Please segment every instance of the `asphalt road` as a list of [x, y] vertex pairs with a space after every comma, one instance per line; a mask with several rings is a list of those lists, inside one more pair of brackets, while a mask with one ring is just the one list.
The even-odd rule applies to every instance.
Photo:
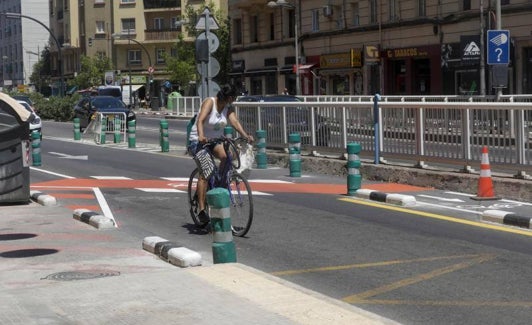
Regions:
[[[256, 217], [247, 238], [235, 238], [239, 262], [249, 265], [325, 294], [406, 324], [529, 324], [532, 314], [532, 294], [527, 279], [532, 270], [531, 231], [479, 222], [478, 212], [487, 207], [488, 203], [474, 203], [460, 193], [426, 190], [409, 192], [421, 203], [408, 209], [346, 197], [341, 189], [345, 179], [319, 175], [304, 175], [300, 178], [290, 178], [286, 169], [270, 168], [266, 170], [253, 170], [250, 178], [256, 180], [255, 188], [270, 188], [254, 196]], [[42, 148], [43, 166], [31, 170], [31, 185], [57, 196], [61, 204], [73, 208], [85, 206], [108, 210], [117, 221], [121, 229], [140, 241], [146, 236], [155, 235], [175, 241], [200, 252], [205, 259], [210, 259], [211, 238], [208, 233], [193, 226], [189, 217], [184, 193], [180, 192], [194, 164], [190, 157], [184, 157], [179, 149], [166, 155], [158, 152], [158, 121], [141, 118], [137, 129], [139, 148], [132, 151], [113, 144], [102, 146], [72, 142], [72, 124], [45, 121]], [[175, 128], [170, 134], [177, 146], [184, 133], [184, 121], [171, 122]], [[515, 209], [530, 210], [528, 203], [497, 202], [488, 204], [505, 204]], [[328, 189], [337, 185], [338, 193], [329, 193]]]

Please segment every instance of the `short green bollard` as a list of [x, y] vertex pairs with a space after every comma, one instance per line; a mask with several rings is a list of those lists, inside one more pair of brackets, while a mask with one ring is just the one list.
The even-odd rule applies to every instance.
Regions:
[[32, 165], [35, 166], [41, 166], [41, 147], [40, 149], [41, 141], [41, 135], [39, 131], [33, 131], [31, 134], [32, 144], [31, 142], [32, 150]]
[[165, 118], [160, 121], [160, 139], [161, 151], [164, 152], [169, 152], [169, 139], [168, 122]]
[[358, 154], [361, 152], [361, 144], [354, 142], [347, 144], [347, 149], [348, 157], [347, 168], [348, 172], [347, 179], [347, 194], [351, 196], [355, 195], [357, 190], [361, 188], [361, 183], [362, 177], [360, 171], [361, 162]]
[[103, 116], [102, 115], [101, 124], [100, 142], [100, 144], [105, 144], [106, 142], [107, 123], [107, 118]]
[[79, 118], [75, 118], [73, 119], [74, 133], [74, 140], [81, 140], [81, 133], [80, 120]]
[[128, 147], [131, 148], [135, 148], [136, 146], [136, 122], [134, 121], [129, 121], [128, 124]]
[[266, 134], [267, 134], [265, 130], [258, 130], [256, 131], [257, 143], [256, 145], [257, 149], [256, 158], [257, 168], [260, 169], [266, 169], [267, 167], [266, 141]]
[[120, 143], [122, 139], [121, 138], [121, 123], [120, 119], [116, 118], [115, 117], [113, 125], [114, 127], [114, 143]]
[[296, 133], [289, 134], [289, 161], [290, 177], [301, 177], [301, 139], [300, 134]]
[[215, 188], [207, 192], [207, 203], [210, 207], [211, 225], [213, 233], [213, 242], [212, 246], [213, 258], [213, 263], [229, 263], [236, 262], [236, 249], [233, 240], [230, 213], [230, 199], [228, 190], [224, 188]]
[[224, 137], [231, 139], [235, 138], [234, 137], [234, 132], [232, 127], [231, 126], [227, 126], [225, 127], [224, 128]]

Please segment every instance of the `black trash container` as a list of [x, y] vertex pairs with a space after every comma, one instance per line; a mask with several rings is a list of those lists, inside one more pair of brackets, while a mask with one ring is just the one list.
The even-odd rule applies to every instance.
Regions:
[[34, 117], [34, 115], [26, 110], [12, 98], [6, 94], [0, 93], [0, 203], [27, 203], [30, 199], [30, 178], [29, 165], [30, 139], [29, 124]]
[[159, 97], [152, 97], [150, 102], [150, 106], [152, 110], [157, 111], [161, 110], [160, 109], [160, 102]]

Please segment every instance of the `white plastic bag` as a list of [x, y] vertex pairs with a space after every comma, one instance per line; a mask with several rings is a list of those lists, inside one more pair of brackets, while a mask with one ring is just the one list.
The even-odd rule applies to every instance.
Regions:
[[255, 152], [253, 151], [253, 147], [251, 144], [245, 143], [240, 150], [240, 168], [237, 169], [237, 172], [241, 174], [247, 173], [248, 174], [252, 167], [255, 159]]

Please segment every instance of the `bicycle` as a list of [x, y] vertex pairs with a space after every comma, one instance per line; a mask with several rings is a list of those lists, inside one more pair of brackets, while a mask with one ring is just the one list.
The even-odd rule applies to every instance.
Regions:
[[[207, 181], [207, 191], [214, 188], [219, 187], [228, 189], [230, 200], [230, 214], [232, 226], [232, 232], [234, 236], [242, 237], [246, 235], [250, 228], [253, 218], [253, 200], [251, 188], [246, 177], [236, 171], [241, 166], [239, 151], [238, 147], [245, 143], [246, 145], [248, 141], [242, 138], [233, 140], [225, 137], [220, 137], [209, 141], [203, 145], [202, 149], [206, 149], [212, 160], [213, 165], [210, 177], [206, 177]], [[201, 227], [205, 227], [210, 221], [202, 222], [197, 215], [200, 213], [197, 190], [197, 182], [200, 175], [200, 167], [193, 170], [189, 178], [187, 190], [190, 209], [190, 214], [195, 225]], [[224, 166], [217, 166], [213, 159], [212, 148], [221, 142], [227, 157]], [[205, 209], [209, 208], [205, 201]]]

